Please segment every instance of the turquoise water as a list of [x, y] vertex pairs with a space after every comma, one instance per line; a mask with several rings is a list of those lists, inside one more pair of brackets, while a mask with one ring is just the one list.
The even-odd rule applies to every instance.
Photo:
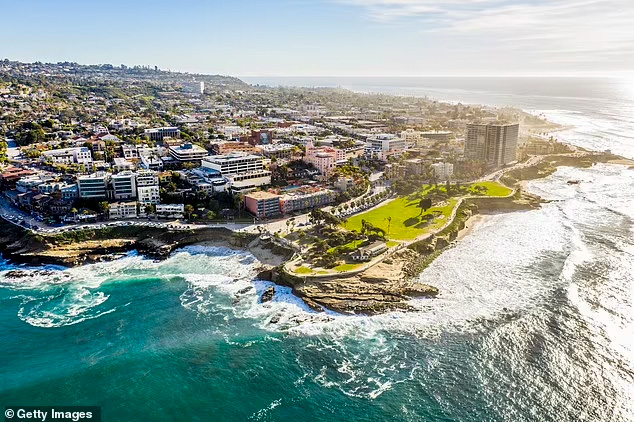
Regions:
[[[284, 288], [279, 288], [273, 303], [258, 304], [258, 296], [270, 283], [253, 281], [259, 264], [251, 254], [222, 248], [186, 247], [160, 263], [133, 254], [117, 261], [70, 269], [56, 269], [45, 275], [21, 267], [34, 276], [11, 280], [3, 274], [16, 267], [5, 261], [0, 284], [0, 337], [2, 341], [0, 404], [101, 405], [105, 421], [231, 420], [478, 421], [631, 421], [634, 380], [632, 277], [634, 270], [632, 192], [624, 197], [622, 188], [634, 185], [634, 172], [622, 166], [603, 165], [587, 170], [564, 168], [546, 180], [532, 182], [529, 188], [555, 201], [541, 210], [489, 217], [459, 245], [445, 253], [421, 275], [421, 280], [439, 286], [443, 294], [436, 300], [413, 300], [419, 311], [368, 317], [351, 317], [312, 313]], [[570, 177], [583, 181], [580, 185], [566, 185]]]
[[[634, 419], [634, 169], [623, 166], [598, 165], [591, 169], [562, 168], [549, 178], [530, 182], [527, 189], [553, 201], [539, 210], [486, 217], [467, 238], [446, 252], [421, 274], [420, 281], [438, 286], [442, 294], [435, 300], [412, 300], [415, 312], [358, 317], [313, 313], [286, 289], [279, 287], [272, 303], [258, 304], [258, 295], [271, 284], [255, 280], [258, 264], [253, 256], [221, 248], [186, 247], [160, 263], [133, 254], [116, 261], [69, 269], [52, 268], [48, 274], [0, 260], [0, 405], [102, 405], [104, 421], [258, 421], [583, 421], [628, 422]], [[558, 136], [593, 149], [611, 148], [633, 158], [631, 101], [606, 96], [593, 89], [581, 98], [524, 95], [515, 91], [484, 95], [470, 85], [462, 93], [443, 91], [447, 96], [471, 94], [474, 102], [488, 102], [487, 95], [503, 96], [505, 102], [546, 110], [553, 103], [558, 108], [547, 112], [577, 127]], [[17, 280], [6, 277], [8, 269], [24, 269], [29, 276]]]

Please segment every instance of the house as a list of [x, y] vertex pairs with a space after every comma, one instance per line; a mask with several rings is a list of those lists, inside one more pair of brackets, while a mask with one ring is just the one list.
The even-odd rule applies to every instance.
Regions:
[[376, 241], [370, 245], [360, 248], [350, 254], [350, 258], [354, 261], [370, 261], [374, 257], [379, 255], [387, 250], [387, 246], [385, 242], [380, 241]]

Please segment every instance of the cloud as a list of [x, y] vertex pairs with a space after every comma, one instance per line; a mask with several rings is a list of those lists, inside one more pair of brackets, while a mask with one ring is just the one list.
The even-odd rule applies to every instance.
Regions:
[[634, 68], [634, 0], [421, 0], [336, 0], [342, 3], [362, 8], [368, 18], [380, 23], [398, 23], [409, 22], [420, 23], [423, 32], [453, 39], [458, 41], [463, 40], [465, 48], [493, 49], [498, 52], [522, 52], [523, 57], [534, 62], [556, 63], [559, 55], [567, 65], [575, 62], [591, 64], [596, 68]]

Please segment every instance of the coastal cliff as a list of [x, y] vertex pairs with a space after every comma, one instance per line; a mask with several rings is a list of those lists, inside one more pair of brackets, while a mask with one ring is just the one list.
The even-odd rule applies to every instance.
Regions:
[[168, 257], [176, 248], [204, 242], [212, 242], [218, 246], [245, 248], [256, 236], [251, 234], [237, 233], [225, 228], [205, 228], [181, 231], [167, 231], [163, 229], [133, 226], [71, 231], [49, 236], [39, 235], [5, 223], [0, 238], [0, 247], [4, 257], [14, 261], [34, 265], [52, 264], [69, 267], [119, 258], [125, 253], [134, 250], [144, 255], [159, 259]]

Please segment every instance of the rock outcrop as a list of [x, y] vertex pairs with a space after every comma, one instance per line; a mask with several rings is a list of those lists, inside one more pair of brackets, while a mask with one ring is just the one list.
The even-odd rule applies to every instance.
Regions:
[[272, 272], [274, 282], [292, 287], [293, 293], [299, 297], [314, 310], [321, 311], [327, 309], [342, 313], [355, 314], [374, 314], [397, 310], [410, 310], [411, 306], [406, 302], [415, 297], [435, 297], [438, 293], [438, 288], [410, 280], [403, 270], [417, 253], [411, 250], [405, 249], [393, 255], [390, 259], [377, 264], [365, 271], [348, 277], [335, 275], [327, 276], [300, 277], [291, 275], [279, 268]]
[[270, 287], [265, 290], [260, 299], [261, 303], [270, 302], [273, 298], [275, 295], [275, 289], [274, 287]]

